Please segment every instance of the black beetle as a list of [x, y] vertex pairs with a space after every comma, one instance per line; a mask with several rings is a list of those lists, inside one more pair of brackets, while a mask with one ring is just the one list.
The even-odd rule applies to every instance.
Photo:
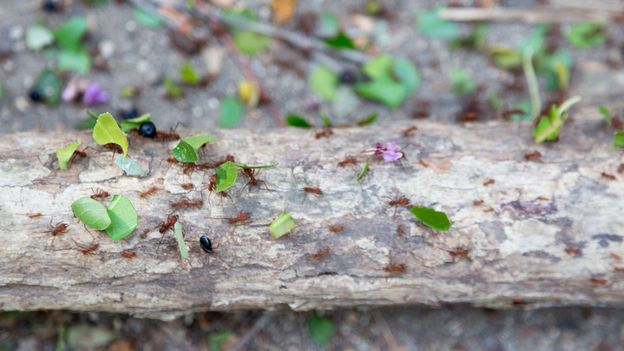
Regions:
[[213, 253], [213, 248], [211, 240], [204, 234], [203, 233], [200, 237], [200, 245], [203, 250], [207, 253]]

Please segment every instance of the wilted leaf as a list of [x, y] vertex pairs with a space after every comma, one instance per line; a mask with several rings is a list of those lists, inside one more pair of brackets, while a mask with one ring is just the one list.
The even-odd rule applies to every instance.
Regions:
[[193, 62], [187, 61], [183, 66], [180, 71], [179, 74], [181, 81], [187, 84], [192, 85], [197, 85], [199, 82], [201, 78], [200, 77], [196, 71], [192, 63]]
[[440, 231], [446, 231], [450, 229], [451, 223], [445, 213], [436, 211], [433, 209], [425, 207], [412, 207], [410, 210], [413, 215], [422, 223], [428, 227]]
[[293, 16], [297, 4], [297, 0], [272, 0], [271, 4], [274, 15], [274, 21], [279, 24], [283, 23], [289, 20]]
[[227, 190], [235, 184], [237, 179], [238, 171], [237, 167], [235, 163], [230, 161], [227, 161], [216, 168], [216, 176], [217, 180], [216, 185], [216, 191], [219, 192]]
[[115, 163], [118, 167], [124, 171], [126, 175], [131, 176], [135, 176], [142, 177], [146, 175], [146, 173], [136, 161], [127, 155], [125, 158], [120, 155], [116, 155], [115, 159]]
[[81, 197], [72, 203], [71, 207], [74, 214], [78, 219], [88, 227], [97, 230], [103, 230], [107, 228], [111, 225], [111, 219], [105, 207], [97, 201], [88, 197]]
[[54, 31], [54, 36], [58, 45], [63, 49], [68, 50], [77, 50], [81, 46], [80, 42], [87, 30], [87, 21], [85, 17], [81, 16], [74, 16], [67, 21], [59, 27]]
[[606, 40], [606, 26], [604, 23], [592, 21], [587, 21], [576, 24], [570, 27], [565, 33], [568, 40], [573, 46], [580, 48], [585, 48], [603, 44]]
[[309, 315], [307, 319], [308, 330], [311, 338], [320, 346], [324, 346], [330, 342], [335, 333], [335, 329], [332, 320], [320, 316], [315, 312]]
[[191, 163], [195, 162], [199, 160], [199, 156], [195, 148], [185, 141], [181, 140], [172, 150], [172, 155], [179, 161], [183, 163]]
[[163, 23], [162, 19], [157, 15], [147, 11], [139, 7], [135, 7], [133, 12], [133, 16], [138, 23], [147, 28], [156, 28], [160, 27]]
[[427, 36], [432, 38], [447, 39], [454, 39], [460, 34], [457, 26], [455, 23], [442, 19], [440, 15], [441, 8], [434, 8], [434, 9], [419, 12], [417, 16], [417, 24], [418, 30]]
[[114, 195], [108, 208], [107, 211], [111, 221], [110, 226], [106, 230], [107, 233], [112, 240], [120, 240], [126, 237], [133, 232], [137, 225], [138, 221], [137, 212], [129, 199], [121, 195]]
[[54, 40], [54, 36], [50, 29], [45, 26], [38, 24], [33, 24], [27, 28], [26, 35], [26, 44], [29, 49], [34, 50], [39, 50], [46, 46], [51, 44]]
[[111, 143], [119, 145], [122, 149], [125, 157], [128, 152], [128, 141], [125, 134], [122, 132], [117, 123], [111, 114], [107, 112], [99, 115], [95, 126], [93, 129], [93, 137], [97, 144], [102, 145]]
[[77, 141], [69, 144], [63, 147], [56, 150], [56, 154], [58, 161], [60, 170], [65, 170], [68, 168], [68, 164], [72, 157], [74, 153], [80, 145], [82, 141], [78, 140]]
[[200, 133], [195, 135], [184, 138], [182, 140], [189, 144], [189, 145], [197, 151], [198, 150], [205, 144], [209, 142], [212, 142], [216, 140], [215, 137], [209, 134], [204, 133]]
[[330, 101], [334, 98], [335, 93], [338, 82], [338, 75], [324, 66], [316, 66], [310, 74], [309, 80], [310, 88], [318, 95], [325, 100]]
[[306, 119], [298, 115], [294, 114], [290, 114], [285, 117], [285, 121], [286, 125], [293, 127], [302, 128], [311, 128], [312, 126]]
[[233, 128], [238, 126], [242, 120], [244, 116], [244, 108], [237, 98], [233, 96], [228, 96], [223, 99], [220, 104], [219, 110], [218, 125], [223, 128]]
[[269, 230], [272, 236], [276, 239], [290, 232], [297, 226], [292, 217], [288, 212], [284, 212], [277, 217], [269, 226]]
[[182, 227], [180, 223], [176, 222], [174, 225], [174, 231], [177, 242], [180, 255], [182, 259], [185, 259], [189, 257], [188, 251], [182, 232]]

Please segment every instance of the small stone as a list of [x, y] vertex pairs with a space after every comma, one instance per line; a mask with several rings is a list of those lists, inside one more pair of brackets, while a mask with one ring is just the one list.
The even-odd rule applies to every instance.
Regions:
[[23, 28], [20, 26], [14, 26], [16, 27], [12, 27], [9, 32], [9, 37], [10, 39], [15, 41], [20, 40], [23, 36]]
[[103, 57], [108, 58], [110, 58], [113, 54], [115, 50], [115, 46], [113, 42], [109, 40], [104, 40], [106, 41], [102, 41], [99, 45], [99, 50]]
[[128, 21], [125, 26], [126, 31], [130, 33], [136, 32], [137, 26], [136, 22], [132, 21]]
[[15, 99], [15, 107], [21, 112], [25, 112], [29, 106], [30, 105], [27, 99], [23, 96], [20, 96]]

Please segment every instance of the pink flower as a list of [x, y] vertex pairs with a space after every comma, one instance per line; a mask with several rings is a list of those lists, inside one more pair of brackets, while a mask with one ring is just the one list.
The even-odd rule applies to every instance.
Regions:
[[85, 105], [90, 106], [105, 103], [109, 100], [110, 97], [108, 93], [103, 90], [98, 83], [91, 83], [84, 92], [82, 101]]
[[402, 152], [398, 151], [396, 142], [390, 141], [384, 144], [380, 143], [376, 144], [374, 155], [377, 156], [383, 157], [385, 162], [393, 162], [398, 160], [404, 156]]

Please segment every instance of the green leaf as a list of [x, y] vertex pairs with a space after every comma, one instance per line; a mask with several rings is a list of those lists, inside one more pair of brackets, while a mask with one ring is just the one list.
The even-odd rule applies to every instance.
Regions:
[[173, 98], [178, 98], [183, 96], [184, 92], [181, 87], [176, 84], [171, 78], [167, 77], [165, 77], [163, 81], [163, 82], [167, 95]]
[[538, 124], [533, 131], [533, 135], [537, 144], [547, 141], [552, 141], [557, 138], [564, 123], [567, 118], [567, 110], [576, 103], [582, 99], [578, 95], [563, 102], [560, 107], [552, 105], [548, 116], [542, 116]]
[[218, 125], [223, 128], [233, 128], [238, 126], [242, 120], [244, 116], [244, 106], [240, 102], [235, 96], [228, 96], [223, 99], [220, 104], [219, 110]]
[[445, 213], [436, 211], [433, 209], [425, 207], [412, 207], [410, 210], [413, 215], [422, 223], [428, 227], [440, 231], [446, 231], [450, 229], [451, 223]]
[[599, 106], [598, 110], [602, 115], [607, 123], [607, 125], [610, 127], [612, 125], [612, 121], [613, 119], [609, 111], [606, 106], [602, 105], [600, 106]]
[[338, 75], [324, 66], [317, 66], [311, 71], [309, 78], [309, 84], [311, 89], [318, 95], [325, 100], [331, 101], [334, 97], [338, 83]]
[[255, 55], [265, 50], [270, 42], [270, 38], [266, 36], [250, 31], [240, 31], [235, 33], [233, 37], [234, 45], [243, 53], [247, 55]]
[[59, 70], [64, 71], [71, 71], [76, 72], [82, 74], [88, 73], [91, 67], [91, 59], [88, 52], [85, 48], [76, 48], [74, 49], [70, 49], [62, 50], [58, 52], [58, 66]]
[[321, 37], [326, 38], [330, 37], [334, 37], [338, 34], [339, 30], [339, 25], [337, 16], [333, 12], [325, 11], [320, 14], [316, 33]]
[[468, 94], [472, 92], [476, 89], [476, 85], [472, 79], [467, 72], [461, 69], [455, 68], [450, 71], [450, 77], [452, 88], [451, 87], [452, 92], [458, 95], [464, 95]]
[[356, 177], [356, 181], [358, 182], [362, 180], [366, 175], [369, 171], [369, 163], [370, 162], [366, 161], [363, 166], [362, 168]]
[[549, 24], [541, 24], [534, 27], [530, 35], [526, 39], [521, 42], [519, 46], [520, 54], [524, 55], [529, 49], [534, 55], [539, 56], [543, 53], [545, 46], [545, 38], [546, 34], [549, 29]]
[[59, 27], [54, 31], [54, 36], [58, 45], [63, 49], [70, 50], [75, 50], [79, 48], [81, 39], [87, 31], [87, 19], [83, 16], [74, 16], [67, 21]]
[[183, 163], [191, 163], [199, 161], [199, 156], [195, 148], [185, 141], [181, 140], [172, 150], [172, 155], [179, 161]]
[[600, 22], [590, 21], [578, 23], [568, 29], [565, 34], [568, 41], [574, 46], [580, 48], [586, 48], [602, 44], [606, 41], [606, 24]]
[[105, 207], [97, 201], [88, 197], [81, 197], [72, 203], [71, 207], [74, 214], [78, 219], [88, 227], [97, 230], [103, 230], [109, 227], [112, 223]]
[[614, 133], [612, 142], [614, 147], [624, 148], [624, 130], [621, 130]]
[[83, 119], [76, 123], [75, 127], [80, 130], [85, 130], [94, 128], [97, 121], [97, 115], [96, 115], [89, 111], [86, 112], [90, 115], [87, 118]]
[[236, 183], [238, 172], [237, 165], [233, 162], [227, 161], [216, 168], [216, 175], [217, 179], [216, 186], [216, 191], [219, 192], [224, 191], [232, 187]]
[[74, 153], [80, 145], [82, 141], [78, 140], [77, 141], [69, 144], [63, 147], [56, 150], [56, 154], [58, 161], [60, 170], [65, 170], [68, 168], [68, 164], [72, 157]]
[[494, 61], [495, 64], [500, 67], [506, 69], [510, 69], [518, 67], [522, 64], [522, 59], [521, 52], [514, 48], [510, 48], [496, 45], [488, 48], [488, 52]]
[[374, 81], [356, 84], [354, 87], [356, 93], [365, 98], [382, 103], [391, 108], [395, 108], [399, 106], [407, 96], [407, 91], [404, 85], [390, 80], [374, 80]]
[[546, 73], [546, 80], [549, 90], [565, 90], [568, 88], [573, 61], [572, 55], [568, 52], [563, 50], [560, 50], [551, 55], [544, 57]]
[[467, 36], [460, 37], [455, 39], [451, 42], [451, 47], [455, 48], [478, 49], [485, 48], [485, 41], [488, 28], [488, 25], [483, 23], [477, 23], [473, 28], [470, 34]]
[[204, 133], [200, 133], [202, 134], [198, 134], [184, 138], [182, 140], [189, 144], [193, 149], [198, 150], [205, 144], [209, 142], [212, 142], [216, 140], [214, 136]]
[[136, 161], [129, 156], [123, 157], [120, 155], [116, 155], [114, 161], [117, 166], [124, 171], [126, 175], [132, 176], [145, 177], [146, 173], [140, 166]]
[[103, 145], [111, 143], [119, 145], [122, 149], [125, 157], [128, 152], [128, 141], [125, 134], [122, 132], [117, 123], [111, 114], [107, 112], [99, 115], [96, 124], [93, 129], [93, 137], [96, 143], [100, 145]]
[[184, 240], [184, 238], [182, 234], [182, 225], [178, 222], [177, 221], [174, 225], [174, 230], [177, 242], [180, 255], [182, 259], [185, 259], [189, 257], [188, 249]]
[[377, 120], [378, 116], [378, 112], [374, 112], [365, 118], [358, 121], [357, 120], [357, 125], [360, 126], [364, 126], [369, 125], [373, 123]]
[[120, 125], [121, 131], [126, 132], [130, 130], [139, 128], [141, 124], [147, 122], [151, 120], [151, 113], [147, 113], [140, 116], [131, 119], [123, 120], [121, 121]]
[[139, 7], [135, 7], [134, 12], [133, 10], [133, 15], [136, 21], [141, 25], [147, 28], [151, 28], [152, 29], [160, 27], [164, 23], [158, 15], [147, 11]]
[[126, 237], [134, 231], [138, 222], [137, 212], [129, 199], [121, 195], [114, 195], [108, 208], [107, 211], [111, 221], [110, 226], [106, 230], [107, 233], [112, 240], [120, 240]]
[[441, 8], [435, 8], [430, 10], [419, 12], [417, 16], [417, 27], [419, 31], [430, 38], [447, 39], [453, 39], [459, 36], [459, 29], [455, 23], [445, 20], [440, 17]]
[[179, 74], [181, 81], [187, 84], [192, 85], [197, 85], [201, 79], [199, 75], [195, 69], [191, 61], [187, 61], [183, 66], [180, 71]]
[[325, 43], [334, 48], [343, 49], [353, 49], [356, 47], [355, 46], [351, 38], [347, 36], [344, 32], [340, 32], [334, 37], [325, 39]]
[[45, 103], [50, 105], [54, 105], [58, 103], [60, 99], [62, 87], [62, 82], [58, 75], [53, 71], [49, 69], [44, 69], [40, 74], [35, 82], [33, 89], [38, 92], [42, 96]]
[[273, 220], [269, 227], [269, 230], [272, 236], [276, 239], [291, 232], [296, 227], [296, 223], [294, 221], [292, 217], [288, 212], [284, 212], [278, 216], [275, 220]]
[[33, 24], [27, 28], [26, 35], [26, 44], [29, 49], [37, 51], [53, 43], [54, 39], [53, 34], [50, 29], [45, 26], [38, 24]]
[[286, 125], [293, 127], [302, 128], [311, 128], [312, 126], [306, 119], [298, 115], [294, 114], [289, 114], [285, 117], [285, 121]]
[[387, 80], [391, 79], [390, 72], [393, 64], [393, 60], [391, 56], [384, 53], [385, 54], [380, 54], [374, 57], [363, 65], [362, 68], [364, 73], [373, 80], [383, 79]]
[[223, 331], [213, 334], [211, 334], [208, 338], [208, 346], [210, 351], [221, 351], [222, 347], [226, 344], [231, 337], [232, 333], [228, 331]]
[[332, 123], [330, 119], [326, 116], [321, 116], [321, 119], [323, 126], [328, 127], [332, 127]]
[[311, 338], [320, 346], [324, 346], [328, 344], [331, 340], [335, 333], [335, 329], [332, 320], [320, 316], [315, 312], [309, 315], [307, 319], [307, 324], [309, 333]]
[[408, 60], [400, 58], [393, 60], [392, 65], [392, 71], [394, 75], [402, 84], [405, 87], [407, 94], [410, 94], [417, 90], [420, 84], [420, 76], [418, 70], [414, 64]]

